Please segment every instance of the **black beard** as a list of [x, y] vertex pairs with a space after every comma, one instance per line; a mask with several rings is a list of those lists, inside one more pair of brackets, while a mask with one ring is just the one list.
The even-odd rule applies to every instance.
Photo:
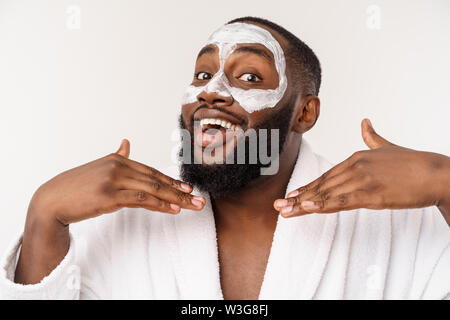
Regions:
[[[271, 166], [269, 164], [262, 164], [258, 156], [257, 163], [249, 163], [249, 139], [245, 136], [245, 164], [198, 164], [194, 163], [194, 143], [193, 139], [185, 143], [190, 143], [191, 157], [190, 163], [181, 162], [181, 176], [182, 180], [188, 182], [202, 191], [209, 192], [212, 198], [217, 198], [225, 195], [230, 192], [236, 191], [247, 186], [252, 181], [260, 177], [262, 168]], [[267, 153], [270, 158], [271, 146], [271, 129], [279, 129], [279, 154], [282, 153], [294, 107], [294, 103], [288, 103], [275, 112], [274, 112], [254, 128], [257, 133], [257, 146], [259, 146], [259, 129], [267, 129]], [[187, 129], [184, 120], [180, 114], [179, 125], [181, 129]], [[181, 148], [179, 154], [181, 161], [183, 160], [183, 148]], [[237, 159], [237, 147], [234, 148], [234, 159]]]

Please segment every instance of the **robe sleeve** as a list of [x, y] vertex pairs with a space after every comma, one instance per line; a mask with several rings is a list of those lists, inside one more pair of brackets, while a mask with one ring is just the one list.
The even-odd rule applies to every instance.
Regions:
[[57, 267], [47, 276], [42, 279], [39, 283], [27, 285], [19, 284], [14, 282], [14, 276], [17, 263], [20, 252], [22, 241], [22, 235], [19, 236], [8, 249], [1, 261], [0, 270], [0, 299], [74, 299], [78, 299], [80, 294], [79, 284], [80, 276], [80, 271], [75, 262], [75, 242], [72, 234], [70, 234], [70, 244], [69, 249], [66, 255]]
[[417, 294], [413, 298], [440, 300], [445, 300], [450, 299], [450, 228], [437, 207], [429, 207], [424, 209], [422, 225], [417, 250], [417, 259], [415, 268], [418, 274], [420, 271], [421, 276], [416, 275], [412, 287], [416, 289]]
[[450, 300], [450, 246], [447, 246], [434, 267], [429, 281], [424, 291], [423, 299], [433, 299]]
[[109, 214], [77, 223], [70, 226], [70, 246], [66, 255], [57, 267], [37, 284], [23, 285], [14, 282], [14, 276], [22, 241], [22, 235], [17, 238], [6, 252], [0, 263], [0, 299], [49, 299], [53, 300], [60, 299], [68, 300], [77, 299], [111, 299], [111, 275], [113, 267], [111, 263], [111, 237], [110, 232], [112, 220]]

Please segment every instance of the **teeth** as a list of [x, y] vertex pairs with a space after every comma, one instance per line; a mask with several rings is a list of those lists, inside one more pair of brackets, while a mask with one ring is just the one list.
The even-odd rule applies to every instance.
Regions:
[[200, 120], [200, 124], [202, 128], [202, 129], [209, 124], [218, 125], [222, 126], [224, 128], [233, 130], [240, 129], [240, 127], [239, 125], [235, 125], [228, 121], [220, 119], [209, 118], [205, 118]]

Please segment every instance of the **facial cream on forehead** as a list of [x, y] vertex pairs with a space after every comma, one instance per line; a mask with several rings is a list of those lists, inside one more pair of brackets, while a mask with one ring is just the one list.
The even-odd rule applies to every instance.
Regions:
[[[287, 87], [287, 80], [285, 72], [286, 64], [284, 53], [278, 41], [272, 36], [270, 32], [256, 25], [239, 22], [225, 25], [220, 28], [211, 35], [205, 45], [212, 44], [218, 46], [220, 67], [216, 74], [211, 78], [205, 86], [196, 86], [190, 85], [187, 89], [182, 100], [182, 104], [192, 103], [197, 101], [197, 97], [202, 91], [209, 92], [215, 92], [219, 95], [225, 97], [233, 97], [246, 111], [250, 113], [267, 108], [273, 108], [282, 99]], [[279, 77], [279, 83], [277, 89], [244, 89], [231, 86], [224, 72], [224, 66], [227, 59], [233, 52], [237, 45], [243, 43], [255, 43], [263, 45], [272, 52], [276, 69]]]

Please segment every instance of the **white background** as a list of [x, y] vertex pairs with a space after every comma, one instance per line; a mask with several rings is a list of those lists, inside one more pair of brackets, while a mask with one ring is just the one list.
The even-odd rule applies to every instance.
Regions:
[[[264, 17], [279, 23], [305, 41], [318, 55], [323, 67], [323, 80], [320, 96], [322, 103], [321, 116], [315, 128], [305, 136], [317, 151], [334, 162], [339, 162], [364, 146], [360, 136], [360, 120], [368, 116], [379, 133], [398, 144], [413, 148], [434, 151], [450, 155], [449, 133], [450, 97], [450, 1], [299, 1], [241, 1], [192, 1], [36, 0], [0, 0], [0, 234], [0, 253], [23, 227], [29, 201], [35, 189], [58, 173], [115, 151], [124, 137], [131, 140], [131, 158], [158, 168], [165, 168], [172, 164], [171, 157], [174, 147], [171, 137], [180, 111], [180, 98], [185, 87], [191, 80], [196, 54], [210, 33], [232, 18], [249, 15]], [[76, 13], [80, 9], [79, 30]]]

